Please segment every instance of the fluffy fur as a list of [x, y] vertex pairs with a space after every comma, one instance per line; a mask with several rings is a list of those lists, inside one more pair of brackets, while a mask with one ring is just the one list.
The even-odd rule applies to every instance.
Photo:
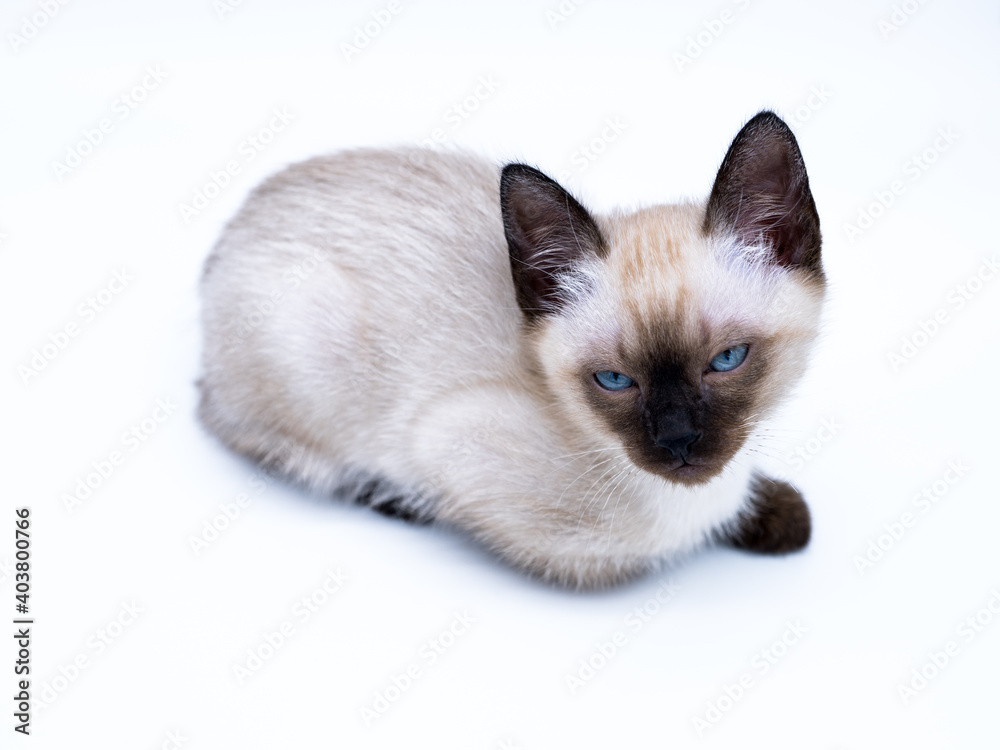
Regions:
[[[410, 149], [349, 151], [296, 164], [258, 187], [226, 229], [206, 264], [203, 282], [204, 364], [200, 418], [227, 446], [319, 492], [343, 494], [387, 513], [462, 528], [511, 563], [544, 579], [581, 587], [609, 586], [713, 538], [765, 552], [797, 550], [809, 539], [809, 513], [794, 489], [754, 476], [751, 458], [766, 418], [801, 373], [817, 325], [824, 285], [819, 259], [819, 227], [798, 148], [786, 126], [771, 113], [761, 113], [743, 128], [726, 157], [709, 200], [594, 217], [547, 177], [524, 165], [497, 166], [475, 155]], [[731, 373], [711, 372], [706, 366], [720, 350], [749, 342], [748, 361]], [[598, 369], [629, 373], [638, 384], [626, 395], [604, 393], [592, 378]], [[699, 436], [687, 459], [660, 449], [679, 429]]]

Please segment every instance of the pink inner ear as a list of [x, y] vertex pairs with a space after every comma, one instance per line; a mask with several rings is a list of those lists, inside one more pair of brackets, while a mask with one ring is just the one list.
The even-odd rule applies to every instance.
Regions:
[[788, 197], [792, 171], [787, 152], [779, 148], [770, 148], [766, 153], [761, 155], [757, 167], [747, 178], [749, 192]]
[[525, 165], [511, 164], [504, 168], [501, 178], [501, 207], [516, 292], [523, 311], [530, 317], [559, 309], [565, 300], [561, 299], [559, 277], [570, 271], [579, 260], [590, 255], [600, 256], [605, 252], [604, 241], [596, 224], [585, 208], [557, 183], [539, 171]]
[[781, 265], [787, 266], [795, 263], [795, 249], [802, 242], [804, 233], [796, 224], [797, 201], [801, 199], [801, 193], [789, 190], [789, 171], [769, 164], [767, 169], [762, 169], [754, 174], [752, 183], [745, 185], [740, 207], [734, 222], [734, 229], [747, 242], [763, 242], [774, 250], [774, 260]]
[[773, 260], [784, 267], [798, 264], [797, 252], [804, 239], [806, 231], [795, 222], [795, 204], [789, 196], [766, 193], [752, 196], [742, 206], [734, 227], [737, 233], [748, 243], [762, 242], [773, 249]]
[[808, 178], [794, 137], [783, 122], [772, 113], [766, 112], [753, 117], [735, 138], [719, 170], [705, 217], [705, 231], [733, 231], [747, 242], [763, 242], [773, 249], [773, 261], [782, 266], [798, 266], [821, 274], [819, 221], [808, 185]]

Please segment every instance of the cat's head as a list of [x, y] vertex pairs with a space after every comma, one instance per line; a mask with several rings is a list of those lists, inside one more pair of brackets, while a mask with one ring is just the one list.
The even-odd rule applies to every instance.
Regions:
[[501, 204], [516, 294], [545, 387], [562, 403], [564, 417], [609, 445], [621, 445], [635, 465], [679, 484], [700, 484], [718, 475], [763, 419], [803, 373], [817, 328], [825, 281], [821, 263], [819, 222], [799, 148], [789, 128], [772, 112], [762, 112], [747, 123], [734, 140], [720, 168], [707, 203], [654, 207], [627, 214], [596, 218], [558, 184], [539, 171], [521, 164], [507, 164], [501, 176]]

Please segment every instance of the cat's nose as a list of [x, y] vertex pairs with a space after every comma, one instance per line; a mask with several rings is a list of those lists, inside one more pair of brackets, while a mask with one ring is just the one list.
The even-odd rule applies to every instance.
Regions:
[[670, 434], [657, 437], [655, 443], [657, 447], [667, 450], [674, 458], [685, 460], [690, 454], [691, 448], [702, 436], [701, 432], [694, 431], [681, 434]]

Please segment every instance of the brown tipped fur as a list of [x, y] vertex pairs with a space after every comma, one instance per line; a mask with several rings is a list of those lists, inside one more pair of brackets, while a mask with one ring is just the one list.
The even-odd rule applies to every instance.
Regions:
[[731, 528], [722, 533], [721, 537], [724, 542], [736, 548], [763, 554], [785, 554], [802, 550], [808, 543], [811, 536], [811, 518], [809, 510], [800, 493], [788, 483], [758, 476], [751, 486], [748, 506]]

